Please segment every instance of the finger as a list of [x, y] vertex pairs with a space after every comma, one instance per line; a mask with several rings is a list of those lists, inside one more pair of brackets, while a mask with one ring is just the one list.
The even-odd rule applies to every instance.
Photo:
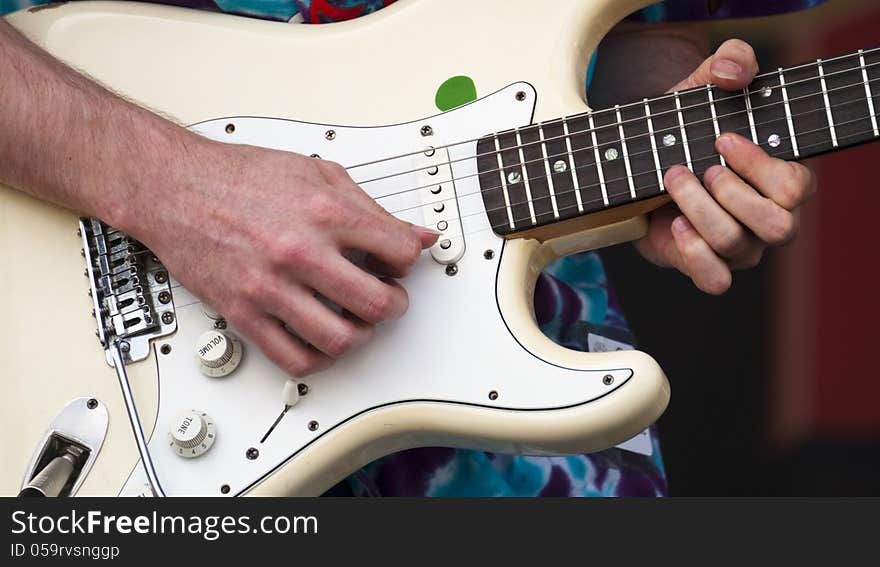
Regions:
[[781, 245], [791, 240], [797, 232], [798, 224], [796, 215], [781, 206], [773, 200], [763, 196], [745, 182], [730, 169], [719, 166], [713, 166], [705, 173], [704, 182], [712, 197], [761, 240], [772, 245]]
[[428, 229], [403, 222], [383, 212], [382, 214], [367, 214], [351, 227], [341, 229], [339, 235], [339, 243], [343, 248], [360, 250], [368, 253], [382, 263], [383, 272], [399, 277], [406, 275], [414, 265], [420, 256], [423, 249], [433, 245], [438, 236]]
[[720, 258], [716, 254], [691, 224], [684, 215], [675, 218], [671, 226], [674, 239], [683, 263], [679, 268], [691, 277], [696, 286], [703, 291], [715, 295], [720, 295], [729, 289], [732, 281], [731, 271], [727, 264]]
[[740, 223], [723, 208], [707, 191], [696, 177], [684, 166], [677, 166], [670, 169], [664, 177], [664, 184], [669, 194], [702, 238], [718, 255], [730, 259], [739, 259], [747, 254], [753, 244], [750, 240], [747, 232]]
[[758, 66], [754, 51], [750, 45], [741, 40], [732, 39], [725, 42], [689, 76], [669, 91], [678, 91], [708, 84], [716, 84], [726, 90], [739, 90], [751, 83], [758, 71]]
[[302, 273], [307, 285], [320, 293], [329, 300], [352, 313], [363, 321], [374, 324], [387, 320], [400, 318], [405, 312], [409, 304], [407, 293], [402, 287], [392, 282], [383, 281], [360, 268], [341, 256], [337, 255], [328, 257], [325, 262], [308, 273]]
[[254, 341], [264, 354], [282, 370], [292, 377], [300, 377], [320, 371], [332, 365], [333, 360], [312, 347], [305, 344], [285, 330], [281, 321], [269, 316], [254, 318], [248, 318], [236, 323], [237, 328]]
[[[407, 273], [406, 271], [401, 271], [399, 267], [391, 264], [374, 255], [370, 254], [365, 257], [364, 262], [365, 267], [373, 273], [394, 278], [403, 278]], [[431, 229], [414, 225], [412, 227], [420, 239], [423, 250], [436, 243], [439, 233]]]
[[786, 209], [791, 210], [803, 204], [816, 190], [815, 176], [808, 168], [798, 163], [786, 161], [772, 157], [750, 140], [732, 133], [725, 133], [716, 140], [716, 148], [725, 159], [728, 165], [760, 192]]
[[337, 358], [369, 341], [373, 333], [373, 326], [362, 321], [345, 318], [332, 310], [322, 303], [309, 291], [297, 286], [285, 290], [285, 297], [268, 298], [273, 308], [270, 312], [294, 331], [299, 337], [331, 358]]

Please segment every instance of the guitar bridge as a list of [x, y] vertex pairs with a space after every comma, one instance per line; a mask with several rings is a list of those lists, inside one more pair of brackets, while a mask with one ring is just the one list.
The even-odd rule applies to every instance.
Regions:
[[126, 363], [144, 360], [149, 356], [151, 340], [174, 333], [177, 326], [169, 274], [156, 256], [140, 242], [94, 218], [80, 218], [79, 232], [83, 242], [82, 253], [86, 261], [86, 276], [89, 280], [94, 309], [93, 314], [97, 321], [97, 337], [104, 348], [108, 364], [113, 366], [109, 348], [118, 340]]

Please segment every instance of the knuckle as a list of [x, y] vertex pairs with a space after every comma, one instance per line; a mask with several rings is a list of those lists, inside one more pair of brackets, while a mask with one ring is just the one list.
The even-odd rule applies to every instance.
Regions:
[[786, 243], [794, 237], [797, 231], [797, 221], [795, 216], [789, 212], [785, 211], [775, 215], [768, 229], [767, 242], [773, 245], [781, 245]]
[[313, 265], [314, 248], [306, 241], [299, 238], [294, 238], [283, 240], [281, 239], [272, 247], [273, 263], [282, 266], [294, 266], [300, 268], [305, 268]]
[[365, 308], [365, 318], [371, 322], [378, 322], [386, 320], [390, 318], [394, 315], [394, 300], [391, 292], [384, 291], [372, 295]]
[[356, 336], [356, 332], [354, 328], [350, 323], [346, 323], [327, 338], [323, 349], [326, 354], [334, 358], [341, 356], [350, 350], [355, 346]]
[[717, 236], [716, 240], [713, 244], [713, 248], [721, 255], [727, 257], [733, 257], [740, 253], [745, 242], [745, 233], [739, 226], [735, 226], [724, 231]]
[[342, 206], [334, 196], [325, 191], [315, 191], [310, 196], [306, 204], [307, 213], [312, 222], [319, 226], [331, 226], [339, 222], [342, 212]]
[[406, 234], [403, 238], [401, 244], [401, 259], [407, 267], [413, 265], [419, 257], [421, 253], [421, 243], [419, 238], [411, 230], [407, 230]]

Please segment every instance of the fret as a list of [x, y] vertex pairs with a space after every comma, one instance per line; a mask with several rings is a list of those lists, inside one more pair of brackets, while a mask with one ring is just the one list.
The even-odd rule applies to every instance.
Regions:
[[880, 130], [878, 127], [877, 117], [873, 101], [871, 88], [867, 72], [866, 63], [863, 50], [859, 50], [859, 59], [861, 70], [862, 78], [864, 85], [873, 131], [874, 136], [880, 136]]
[[652, 147], [652, 136], [643, 104], [624, 105], [619, 108], [619, 119], [623, 132], [622, 137], [625, 138], [632, 181], [633, 199], [641, 199], [656, 196], [662, 192], [662, 177], [658, 177], [659, 169], [655, 148]]
[[496, 135], [499, 148], [499, 172], [507, 192], [509, 205], [512, 212], [513, 220], [519, 230], [527, 226], [534, 226], [536, 221], [530, 198], [527, 191], [524, 174], [524, 167], [519, 150], [518, 134], [514, 131], [506, 131]]
[[880, 48], [875, 48], [862, 51], [862, 57], [864, 61], [864, 73], [867, 78], [865, 82], [867, 86], [866, 92], [870, 93], [869, 99], [872, 104], [873, 110], [871, 114], [878, 123], [880, 123], [880, 116], [877, 115], [880, 113]]
[[823, 62], [823, 68], [832, 117], [835, 127], [834, 129], [839, 146], [848, 146], [875, 138], [872, 123], [873, 118], [869, 103], [873, 102], [866, 95], [860, 55], [854, 54], [850, 56], [836, 58], [832, 60]]
[[838, 144], [836, 131], [831, 109], [823, 67], [822, 60], [818, 58], [817, 63], [823, 98], [827, 116], [833, 146], [837, 148]]
[[602, 164], [594, 121], [592, 113], [588, 114], [588, 120], [594, 153], [594, 157], [598, 175], [604, 205], [607, 206], [609, 202]]
[[553, 179], [543, 127], [540, 123], [538, 126], [538, 131], [543, 158], [543, 162], [545, 170], [551, 202], [553, 212], [556, 219], [560, 217]]
[[568, 218], [574, 216], [583, 211], [577, 186], [577, 173], [574, 168], [566, 120], [556, 120], [543, 124], [541, 131], [547, 153], [547, 162], [550, 172], [550, 177], [557, 207], [560, 218]]
[[558, 218], [558, 210], [551, 186], [551, 182], [545, 168], [546, 159], [544, 145], [541, 141], [540, 126], [529, 126], [518, 130], [519, 151], [527, 176], [526, 180], [527, 194], [534, 212], [537, 226], [548, 223]]
[[655, 141], [662, 175], [670, 168], [676, 165], [686, 164], [686, 158], [682, 144], [680, 128], [677, 116], [675, 101], [672, 96], [663, 96], [647, 102], [650, 109]]
[[620, 138], [623, 153], [623, 157], [631, 198], [636, 200], [636, 195], [634, 182], [628, 150], [626, 138], [622, 121], [620, 109], [619, 105], [615, 105], [615, 110], [619, 131], [619, 140]]
[[[707, 91], [713, 128], [716, 140], [720, 135], [720, 131], [714, 97], [713, 91], [714, 85], [707, 85]], [[720, 165], [726, 166], [726, 162], [724, 157], [719, 155], [720, 159]]]
[[570, 132], [569, 140], [573, 149], [572, 156], [579, 181], [578, 190], [581, 197], [581, 202], [585, 213], [596, 211], [605, 207], [604, 191], [600, 183], [599, 168], [596, 164], [594, 148], [587, 114], [571, 118], [567, 121]]
[[710, 102], [712, 95], [711, 88], [705, 87], [700, 87], [679, 93], [680, 104], [682, 108], [681, 119], [684, 123], [687, 137], [687, 146], [692, 166], [692, 171], [700, 178], [710, 166], [721, 164], [721, 158], [715, 148], [715, 142], [719, 133], [717, 123], [712, 114], [712, 106]]
[[786, 120], [790, 138], [789, 139], [792, 146], [794, 158], [798, 158], [800, 156], [794, 129], [787, 90], [785, 83], [784, 72], [781, 66], [778, 70], [779, 81], [784, 104], [784, 108], [786, 116]]
[[682, 114], [680, 97], [678, 92], [675, 92], [674, 95], [676, 110], [681, 136], [681, 141], [685, 156], [685, 160], [688, 168], [693, 172], [694, 169], [691, 158], [689, 145]]
[[752, 140], [755, 144], [759, 144], [756, 128], [754, 117], [751, 104], [751, 100], [749, 96], [748, 88], [744, 88], [742, 92], [743, 93], [746, 110], [746, 114], [747, 113]]
[[526, 199], [531, 221], [533, 225], [538, 224], [535, 209], [533, 195], [532, 197], [531, 185], [528, 172], [526, 166], [526, 160], [524, 156], [522, 139], [520, 130], [516, 130], [515, 137], [517, 150], [519, 157], [519, 166], [521, 169], [522, 180], [525, 190]]
[[714, 91], [714, 97], [718, 123], [721, 133], [735, 133], [749, 139], [752, 138], [751, 132], [750, 115], [746, 106], [746, 97], [744, 97], [742, 91], [733, 92], [721, 90], [717, 88]]
[[592, 113], [591, 117], [595, 126], [594, 134], [598, 143], [597, 149], [601, 164], [607, 198], [607, 204], [614, 205], [631, 201], [633, 191], [630, 186], [630, 179], [625, 161], [623, 157], [622, 142], [620, 136], [620, 127], [616, 112], [612, 109]]
[[506, 188], [506, 182], [502, 175], [499, 180], [499, 174], [502, 170], [499, 147], [495, 136], [487, 136], [478, 141], [476, 148], [478, 177], [480, 183], [483, 202], [491, 227], [497, 232], [513, 231], [516, 227], [513, 219]]
[[650, 137], [653, 157], [656, 168], [656, 173], [661, 193], [666, 190], [663, 181], [662, 168], [659, 159], [659, 155], [657, 145], [657, 141], [649, 104], [648, 99], [644, 99], [644, 105], [645, 113], [647, 120], [648, 130]]
[[794, 159], [794, 152], [789, 131], [779, 74], [773, 73], [760, 76], [747, 90], [749, 102], [755, 124], [755, 130], [759, 145], [767, 152], [775, 156], [785, 159]]
[[824, 152], [833, 148], [831, 136], [823, 99], [821, 85], [819, 80], [818, 69], [815, 64], [809, 64], [784, 70], [787, 91], [792, 120], [796, 136], [800, 158]]
[[579, 212], [583, 213], [583, 205], [580, 192], [578, 189], [580, 185], [577, 169], [575, 165], [573, 151], [570, 136], [570, 132], [567, 120], [563, 118], [562, 122], [567, 152], [567, 156], [573, 184], [575, 197]]

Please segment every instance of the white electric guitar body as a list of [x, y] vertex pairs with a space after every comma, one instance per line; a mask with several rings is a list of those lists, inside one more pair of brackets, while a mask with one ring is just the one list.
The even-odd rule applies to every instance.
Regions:
[[[646, 225], [634, 212], [561, 231], [504, 239], [491, 228], [477, 173], [477, 140], [488, 134], [585, 111], [583, 79], [590, 54], [610, 26], [651, 0], [557, 0], [536, 19], [532, 2], [523, 0], [401, 0], [382, 11], [354, 21], [320, 26], [291, 25], [136, 3], [78, 2], [13, 14], [8, 20], [48, 51], [111, 88], [214, 139], [292, 151], [340, 162], [375, 200], [404, 220], [441, 229], [444, 234], [405, 280], [412, 304], [403, 320], [380, 326], [373, 342], [326, 371], [299, 381], [300, 398], [268, 432], [283, 408], [281, 393], [288, 377], [184, 288], [143, 250], [136, 282], [115, 280], [114, 304], [129, 330], [125, 367], [155, 473], [167, 495], [319, 494], [361, 466], [385, 454], [415, 446], [450, 446], [523, 454], [568, 454], [600, 450], [632, 438], [659, 417], [669, 398], [668, 383], [655, 361], [640, 351], [583, 354], [556, 345], [538, 330], [533, 311], [533, 289], [540, 269], [558, 256], [638, 238]], [[89, 311], [109, 308], [100, 293], [101, 261], [114, 261], [113, 246], [130, 246], [106, 226], [0, 186], [0, 310], [0, 377], [3, 389], [1, 493], [17, 494], [48, 440], [74, 440], [88, 449], [71, 492], [82, 495], [134, 495], [151, 493], [111, 356], [95, 337], [96, 320]], [[240, 340], [241, 362], [228, 376], [208, 376], [195, 360], [201, 336], [213, 329]], [[453, 76], [471, 79], [478, 99], [442, 113], [437, 109], [437, 89]], [[126, 299], [137, 298], [150, 308], [148, 321], [134, 320]], [[228, 278], [237, 279], [236, 265], [228, 265]]]

